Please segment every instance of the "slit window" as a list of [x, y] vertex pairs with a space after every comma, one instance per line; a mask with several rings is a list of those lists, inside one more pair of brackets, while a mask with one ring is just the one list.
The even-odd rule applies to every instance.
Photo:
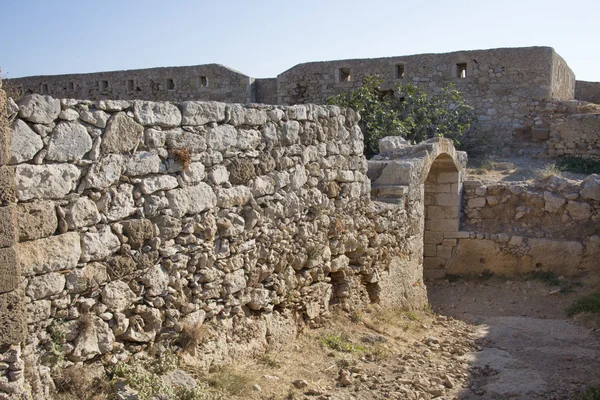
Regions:
[[208, 87], [208, 78], [205, 76], [200, 76], [198, 79], [198, 87], [200, 88], [204, 87]]
[[405, 65], [403, 64], [397, 64], [395, 67], [395, 78], [398, 79], [403, 79], [405, 74]]
[[135, 83], [133, 79], [128, 79], [126, 82], [126, 90], [129, 91], [134, 91], [135, 87]]
[[465, 63], [458, 63], [457, 65], [456, 63], [457, 71], [457, 77], [460, 78], [466, 78], [467, 76], [467, 64]]
[[74, 82], [68, 82], [67, 85], [67, 90], [68, 92], [72, 92], [76, 89], [75, 88]]
[[172, 78], [168, 78], [165, 80], [165, 84], [166, 90], [173, 91], [171, 90], [175, 90], [175, 83], [173, 79]]
[[43, 83], [42, 85], [41, 83], [40, 90], [43, 95], [44, 94], [48, 94], [48, 85], [47, 83]]
[[101, 92], [107, 92], [109, 88], [109, 84], [107, 80], [103, 80], [99, 81], [99, 88]]
[[340, 68], [339, 71], [339, 82], [347, 82], [351, 81], [351, 73], [349, 68]]

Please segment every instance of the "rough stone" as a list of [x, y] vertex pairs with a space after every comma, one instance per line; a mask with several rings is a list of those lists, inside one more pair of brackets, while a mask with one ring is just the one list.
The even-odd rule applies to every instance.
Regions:
[[118, 182], [121, 176], [125, 162], [125, 158], [123, 156], [115, 154], [110, 154], [92, 165], [84, 179], [84, 188], [99, 189], [105, 189]]
[[44, 299], [51, 296], [60, 294], [65, 289], [66, 278], [62, 273], [52, 272], [47, 274], [32, 277], [29, 281], [26, 293], [28, 297], [30, 297], [34, 300]]
[[169, 206], [173, 213], [173, 217], [181, 217], [187, 214], [197, 214], [207, 209], [214, 207], [217, 203], [217, 198], [211, 187], [204, 183], [201, 183], [197, 185], [184, 188], [171, 190], [166, 194], [169, 201]]
[[49, 160], [62, 162], [71, 161], [81, 160], [85, 154], [91, 150], [93, 142], [84, 126], [76, 122], [59, 122], [52, 132], [47, 149], [46, 158]]
[[209, 130], [207, 136], [207, 141], [208, 147], [216, 151], [225, 151], [235, 149], [238, 143], [238, 133], [235, 127], [228, 125], [221, 125], [216, 127]]
[[79, 114], [80, 119], [93, 125], [99, 128], [105, 128], [108, 120], [110, 116], [109, 114], [101, 110], [81, 110]]
[[167, 171], [159, 156], [154, 152], [138, 152], [132, 157], [127, 165], [126, 170], [126, 174], [132, 176], [138, 176], [150, 174], [154, 174]]
[[169, 282], [169, 276], [167, 272], [164, 268], [159, 265], [155, 265], [147, 270], [140, 278], [146, 289], [146, 295], [152, 297], [160, 295], [167, 290]]
[[21, 273], [15, 249], [12, 246], [7, 248], [0, 248], [0, 293], [3, 293], [14, 290], [19, 286]]
[[131, 118], [127, 116], [125, 112], [119, 112], [111, 117], [108, 121], [105, 132], [102, 137], [101, 149], [103, 153], [116, 153], [129, 152], [138, 146], [143, 132], [143, 127]]
[[600, 175], [596, 174], [592, 174], [585, 178], [582, 183], [580, 192], [581, 196], [585, 199], [590, 200], [600, 201]]
[[124, 281], [111, 281], [104, 288], [101, 295], [102, 303], [106, 305], [110, 311], [117, 312], [122, 312], [131, 306], [131, 304], [138, 298]]
[[180, 104], [182, 112], [182, 125], [204, 125], [213, 122], [221, 122], [225, 120], [225, 109], [226, 105], [224, 103], [216, 102], [211, 102], [187, 101]]
[[144, 194], [151, 194], [157, 191], [166, 190], [172, 189], [177, 187], [178, 183], [177, 178], [167, 175], [155, 175], [143, 179], [140, 184], [140, 191]]
[[23, 96], [18, 102], [19, 110], [19, 117], [30, 122], [42, 124], [48, 124], [54, 121], [58, 116], [61, 110], [60, 101], [49, 96], [44, 96], [35, 94]]
[[94, 225], [100, 222], [101, 218], [96, 205], [93, 201], [86, 197], [80, 197], [73, 202], [68, 204], [65, 208], [65, 219], [70, 230], [75, 230], [82, 227]]
[[249, 202], [252, 197], [252, 193], [249, 187], [243, 186], [236, 186], [228, 189], [224, 188], [219, 189], [217, 199], [217, 206], [224, 208], [230, 208], [236, 206], [240, 206], [245, 204]]
[[19, 230], [19, 240], [24, 241], [37, 239], [50, 236], [57, 230], [58, 222], [54, 203], [50, 201], [35, 201], [28, 203], [19, 203], [17, 209], [17, 218]]
[[0, 207], [0, 247], [8, 247], [12, 245], [17, 242], [18, 236], [18, 231], [17, 214], [16, 207], [13, 205], [4, 207]]
[[17, 197], [20, 201], [25, 201], [33, 199], [58, 199], [62, 198], [70, 192], [75, 189], [77, 181], [80, 175], [80, 171], [76, 166], [69, 164], [60, 164], [38, 165], [21, 164], [15, 167], [15, 186]]
[[545, 191], [544, 196], [545, 205], [544, 207], [545, 211], [556, 213], [566, 202], [566, 199], [559, 195], [551, 192]]
[[127, 220], [122, 222], [124, 232], [128, 238], [128, 243], [132, 249], [137, 250], [141, 248], [146, 240], [152, 239], [155, 235], [154, 226], [150, 220], [144, 219], [134, 219], [132, 220]]
[[75, 268], [79, 259], [81, 254], [80, 235], [75, 232], [69, 232], [64, 234], [36, 240], [20, 243], [16, 246], [23, 275], [39, 274], [67, 269]]
[[27, 329], [26, 325], [27, 321], [26, 312], [23, 300], [23, 293], [19, 290], [15, 290], [7, 293], [0, 294], [0, 346], [4, 346], [21, 343], [25, 340], [27, 333]]
[[73, 293], [81, 293], [94, 287], [98, 287], [109, 279], [106, 266], [100, 263], [93, 262], [87, 264], [82, 268], [73, 269], [66, 277], [66, 291]]
[[14, 164], [31, 161], [37, 153], [44, 147], [42, 140], [39, 135], [34, 132], [25, 122], [19, 119], [15, 119], [10, 127], [11, 143], [11, 154], [10, 163]]
[[82, 235], [81, 242], [81, 254], [80, 261], [85, 262], [100, 260], [109, 256], [119, 249], [120, 245], [120, 242], [117, 236], [112, 233], [109, 226], [103, 226], [105, 227], [99, 228], [97, 232], [87, 232]]
[[145, 126], [175, 127], [181, 125], [182, 117], [180, 110], [175, 105], [168, 103], [163, 103], [143, 101], [134, 101], [134, 106], [133, 108], [134, 116], [137, 122]]

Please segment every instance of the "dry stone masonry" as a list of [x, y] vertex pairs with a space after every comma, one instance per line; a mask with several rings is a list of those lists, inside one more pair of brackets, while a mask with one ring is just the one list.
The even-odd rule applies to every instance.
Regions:
[[[5, 154], [6, 171], [14, 171], [3, 190], [14, 204], [0, 209], [10, 217], [1, 244], [9, 248], [3, 266], [3, 312], [2, 358], [7, 366], [0, 377], [0, 398], [20, 395], [48, 399], [52, 385], [48, 368], [80, 362], [97, 361], [114, 364], [177, 341], [180, 333], [203, 325], [208, 334], [198, 346], [199, 366], [205, 368], [258, 352], [294, 337], [300, 324], [317, 325], [323, 323], [332, 304], [350, 310], [374, 301], [391, 307], [423, 307], [427, 298], [422, 280], [423, 206], [422, 190], [416, 189], [403, 202], [372, 202], [361, 133], [357, 113], [334, 106], [299, 105], [282, 107], [201, 102], [162, 103], [118, 100], [94, 101], [64, 100], [33, 94], [11, 103], [11, 153]], [[454, 151], [449, 141], [427, 144], [424, 151], [441, 146], [447, 151]], [[26, 368], [28, 379], [24, 384], [22, 369]]]

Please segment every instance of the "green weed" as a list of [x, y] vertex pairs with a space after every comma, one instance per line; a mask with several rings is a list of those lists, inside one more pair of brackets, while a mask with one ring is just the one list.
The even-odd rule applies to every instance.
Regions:
[[600, 313], [600, 292], [594, 292], [580, 298], [574, 301], [572, 305], [567, 309], [568, 316], [572, 316], [583, 312], [587, 312]]

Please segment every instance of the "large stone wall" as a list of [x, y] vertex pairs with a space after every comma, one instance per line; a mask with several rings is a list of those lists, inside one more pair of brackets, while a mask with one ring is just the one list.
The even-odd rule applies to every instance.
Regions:
[[591, 282], [600, 283], [600, 265], [597, 260], [600, 255], [600, 175], [591, 175], [578, 185], [558, 177], [551, 178], [544, 184], [495, 183], [487, 184], [477, 181], [466, 181], [464, 185], [462, 230], [468, 237], [460, 239], [451, 261], [447, 263], [447, 273], [479, 273], [487, 269], [497, 274], [512, 275], [536, 271], [549, 271], [568, 276], [584, 276]]
[[[343, 60], [300, 64], [278, 75], [278, 100], [280, 104], [313, 103], [324, 103], [329, 96], [347, 92], [360, 86], [366, 76], [376, 74], [385, 80], [384, 88], [393, 88], [396, 83], [409, 83], [419, 85], [428, 93], [436, 92], [449, 83], [454, 84], [474, 110], [478, 120], [470, 135], [462, 140], [474, 147], [489, 151], [520, 149], [517, 137], [520, 130], [534, 124], [535, 115], [530, 112], [539, 102], [554, 97], [564, 100], [574, 99], [575, 76], [563, 59], [550, 47], [531, 47], [468, 51], [439, 54], [428, 54], [371, 59]], [[464, 75], [459, 73], [461, 68], [465, 70]]]
[[36, 76], [11, 79], [10, 84], [24, 94], [35, 93], [45, 95], [50, 95], [56, 98], [72, 98], [94, 100], [110, 99], [115, 100], [123, 100], [140, 99], [154, 101], [176, 101], [197, 100], [218, 101], [234, 103], [242, 103], [255, 102], [254, 79], [230, 68], [217, 64], [207, 64], [195, 66], [155, 68], [82, 74], [74, 74], [47, 76]]
[[577, 80], [575, 88], [575, 98], [579, 100], [600, 104], [600, 82], [593, 82], [583, 81]]
[[[423, 207], [422, 182], [398, 203], [372, 202], [357, 113], [332, 106], [247, 107], [213, 102], [156, 103], [141, 101], [95, 101], [60, 100], [32, 94], [18, 101], [18, 117], [12, 123], [11, 163], [18, 204], [12, 208], [20, 229], [16, 249], [22, 274], [20, 284], [27, 310], [28, 339], [23, 349], [30, 391], [38, 398], [50, 398], [49, 368], [62, 368], [78, 361], [121, 362], [150, 348], [164, 350], [164, 343], [176, 343], [181, 332], [203, 325], [206, 337], [198, 346], [196, 363], [205, 368], [266, 350], [294, 336], [299, 324], [322, 324], [332, 304], [349, 310], [373, 301], [392, 307], [422, 307], [427, 300], [422, 280]], [[443, 151], [452, 151], [450, 141], [444, 141]], [[441, 147], [434, 142], [423, 149]]]

